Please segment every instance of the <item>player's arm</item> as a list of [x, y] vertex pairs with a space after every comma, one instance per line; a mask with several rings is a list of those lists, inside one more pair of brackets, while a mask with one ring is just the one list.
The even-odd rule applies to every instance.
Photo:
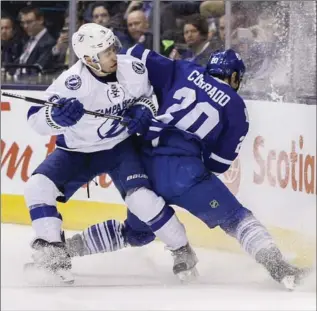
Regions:
[[216, 145], [212, 146], [206, 145], [203, 151], [203, 160], [207, 168], [211, 171], [217, 174], [221, 174], [228, 170], [232, 163], [238, 155], [242, 144], [244, 139], [248, 133], [249, 125], [246, 108], [244, 111], [240, 111], [240, 113], [232, 116], [226, 125], [225, 124], [226, 129], [220, 136], [217, 141]]
[[129, 55], [118, 55], [117, 58], [118, 59], [117, 66], [117, 71], [116, 73], [118, 81], [124, 88], [128, 92], [130, 96], [135, 98], [144, 97], [151, 97], [153, 93], [153, 88], [149, 82], [148, 71], [144, 63], [138, 59]]
[[153, 88], [149, 82], [147, 69], [144, 63], [137, 58], [130, 55], [117, 55], [117, 70], [116, 74], [118, 81], [123, 87], [125, 91], [129, 93], [129, 95], [135, 99], [132, 105], [129, 106], [125, 111], [123, 116], [127, 125], [127, 130], [130, 135], [137, 134], [144, 134], [147, 130], [151, 123], [152, 118], [156, 116], [158, 108], [157, 102], [154, 94], [153, 93]]
[[66, 127], [75, 125], [84, 114], [84, 108], [80, 101], [75, 98], [77, 94], [66, 87], [67, 78], [62, 75], [47, 89], [44, 95], [44, 100], [61, 104], [63, 108], [56, 108], [45, 106], [34, 105], [30, 107], [27, 116], [27, 120], [30, 126], [40, 135], [55, 135], [64, 134]]
[[143, 45], [137, 44], [130, 48], [126, 51], [126, 55], [131, 55], [141, 60], [145, 64], [148, 71], [148, 76], [150, 82], [155, 89], [162, 89], [168, 86], [171, 82], [173, 78], [176, 68], [176, 61], [175, 61], [163, 56], [160, 54], [148, 49], [145, 49]]

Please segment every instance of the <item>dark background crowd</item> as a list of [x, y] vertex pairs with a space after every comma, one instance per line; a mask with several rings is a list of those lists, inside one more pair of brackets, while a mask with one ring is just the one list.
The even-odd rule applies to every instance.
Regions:
[[[2, 12], [1, 19], [1, 66], [6, 78], [11, 77], [16, 82], [21, 76], [38, 74], [55, 75], [68, 68], [70, 47], [68, 2], [30, 1], [1, 1]], [[231, 46], [241, 53], [247, 68], [247, 80], [254, 82], [258, 81], [255, 87], [262, 83], [266, 88], [274, 83], [274, 88], [271, 93], [277, 91], [283, 92], [285, 77], [290, 73], [285, 65], [287, 53], [287, 45], [289, 41], [289, 9], [276, 1], [232, 1], [230, 22], [231, 26], [230, 36]], [[204, 65], [212, 51], [225, 48], [226, 32], [225, 4], [223, 0], [211, 1], [161, 1], [160, 17], [160, 52], [171, 59], [184, 59]], [[124, 48], [132, 47], [135, 43], [140, 43], [151, 49], [153, 45], [153, 15], [154, 5], [152, 1], [84, 1], [77, 4], [77, 28], [88, 22], [93, 22], [111, 28], [120, 40]], [[279, 72], [273, 78], [279, 81], [272, 82], [272, 73]], [[253, 88], [249, 83], [248, 87]]]

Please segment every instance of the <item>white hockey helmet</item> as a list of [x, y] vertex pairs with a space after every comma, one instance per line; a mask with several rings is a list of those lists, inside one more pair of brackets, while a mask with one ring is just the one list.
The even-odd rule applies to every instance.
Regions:
[[[103, 26], [93, 23], [88, 23], [81, 26], [78, 31], [73, 34], [72, 39], [72, 45], [75, 53], [78, 58], [86, 65], [98, 71], [102, 71], [100, 66], [99, 61], [98, 53], [104, 51], [113, 46], [118, 50], [121, 48], [121, 44], [118, 38], [114, 34], [111, 30]], [[87, 61], [88, 59], [93, 62], [94, 66], [91, 66]]]

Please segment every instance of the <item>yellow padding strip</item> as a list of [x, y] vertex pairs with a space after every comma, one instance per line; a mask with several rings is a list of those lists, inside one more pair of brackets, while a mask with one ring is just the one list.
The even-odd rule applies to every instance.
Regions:
[[[126, 216], [126, 206], [119, 204], [72, 200], [65, 204], [58, 204], [58, 209], [63, 216], [63, 225], [64, 229], [75, 230], [82, 230], [93, 224], [109, 219], [113, 219], [124, 220]], [[202, 222], [188, 213], [179, 211], [177, 214], [186, 227], [189, 238], [192, 244], [196, 246], [229, 251], [241, 252], [240, 246], [236, 241], [225, 234], [222, 230], [218, 228], [211, 230]], [[315, 259], [315, 252], [316, 250], [315, 239], [308, 238], [297, 232], [281, 228], [271, 227], [269, 230], [283, 251], [293, 254], [295, 262], [301, 265], [312, 264]], [[19, 195], [1, 195], [1, 221], [5, 223], [30, 224], [29, 212], [25, 204], [23, 196]]]

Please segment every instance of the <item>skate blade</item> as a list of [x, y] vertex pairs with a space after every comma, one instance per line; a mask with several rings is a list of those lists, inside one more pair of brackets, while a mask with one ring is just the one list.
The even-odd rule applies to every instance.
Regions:
[[180, 283], [186, 284], [194, 282], [198, 277], [199, 275], [198, 271], [196, 267], [193, 268], [185, 271], [183, 271], [176, 274], [176, 275], [179, 279], [182, 282]]
[[52, 272], [40, 267], [33, 263], [28, 263], [24, 265], [24, 276], [26, 281], [30, 284], [34, 285], [47, 286], [51, 286], [72, 285], [74, 282], [74, 278], [71, 272], [62, 270], [56, 272]]
[[292, 291], [295, 289], [296, 285], [295, 280], [295, 276], [287, 276], [283, 278], [281, 282], [287, 290]]
[[285, 287], [287, 290], [291, 291], [295, 290], [295, 288], [301, 285], [304, 279], [308, 277], [312, 271], [312, 269], [310, 268], [303, 268], [301, 274], [296, 276], [292, 275], [293, 276], [287, 276], [283, 278], [281, 282]]

